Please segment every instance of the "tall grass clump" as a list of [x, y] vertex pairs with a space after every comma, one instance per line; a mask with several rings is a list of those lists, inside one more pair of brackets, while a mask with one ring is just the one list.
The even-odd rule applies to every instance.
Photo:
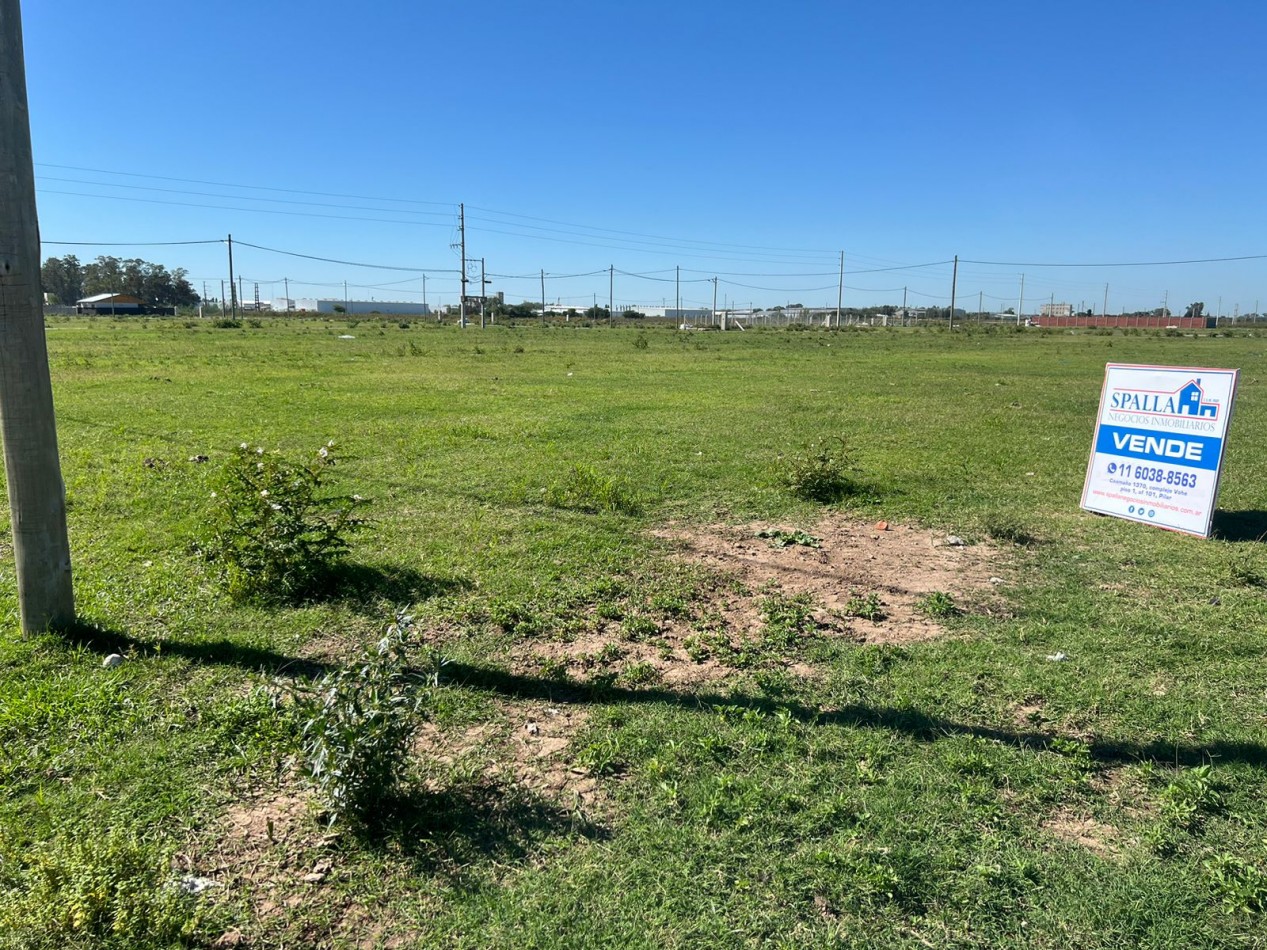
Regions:
[[326, 479], [335, 462], [332, 441], [304, 461], [296, 462], [241, 442], [223, 466], [211, 495], [212, 505], [207, 532], [201, 546], [205, 556], [219, 567], [226, 589], [235, 599], [288, 601], [317, 593], [349, 546], [349, 536], [365, 522], [358, 514], [367, 503], [361, 496], [327, 492]]

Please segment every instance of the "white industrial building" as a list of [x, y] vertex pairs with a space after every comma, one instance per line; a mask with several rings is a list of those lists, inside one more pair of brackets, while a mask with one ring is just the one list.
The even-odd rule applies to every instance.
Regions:
[[275, 312], [287, 310], [328, 314], [372, 316], [377, 315], [403, 315], [426, 316], [433, 313], [428, 305], [417, 302], [403, 301], [390, 301], [300, 298], [290, 300], [288, 307], [285, 299], [271, 301], [271, 309]]

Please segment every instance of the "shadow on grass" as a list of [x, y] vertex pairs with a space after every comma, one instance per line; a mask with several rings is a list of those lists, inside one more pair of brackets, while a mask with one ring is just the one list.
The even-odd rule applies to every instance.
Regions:
[[386, 602], [395, 605], [409, 604], [451, 593], [469, 590], [474, 585], [466, 578], [449, 578], [427, 575], [408, 567], [392, 565], [384, 567], [344, 562], [333, 567], [319, 582], [319, 589], [309, 599], [314, 600], [350, 602], [355, 604], [376, 606]]
[[167, 640], [155, 642], [139, 640], [121, 631], [82, 620], [60, 632], [61, 639], [69, 645], [83, 647], [104, 657], [114, 653], [135, 657], [178, 656], [196, 663], [235, 666], [245, 670], [292, 678], [317, 678], [332, 669], [330, 664], [315, 660], [288, 656], [266, 649], [239, 644], [223, 639], [198, 642]]
[[498, 864], [520, 861], [537, 852], [550, 840], [581, 838], [598, 841], [608, 836], [606, 830], [576, 812], [535, 796], [523, 789], [491, 781], [436, 791], [420, 790], [406, 791], [387, 803], [374, 820], [355, 829], [358, 840], [365, 846], [405, 857], [426, 873], [439, 872], [458, 879], [469, 868], [492, 861]]
[[[932, 742], [955, 736], [973, 736], [1032, 751], [1062, 751], [1069, 738], [1037, 731], [1023, 731], [959, 722], [915, 709], [854, 704], [827, 710], [767, 697], [679, 692], [661, 689], [634, 689], [605, 684], [595, 685], [525, 676], [483, 666], [449, 663], [444, 666], [443, 678], [456, 684], [522, 698], [544, 699], [557, 704], [598, 703], [655, 704], [708, 711], [717, 706], [748, 708], [770, 713], [785, 711], [801, 722], [818, 726], [840, 726], [883, 729], [904, 734], [916, 740]], [[1086, 743], [1091, 760], [1106, 765], [1147, 761], [1192, 766], [1209, 761], [1236, 762], [1267, 769], [1267, 744], [1246, 741], [1216, 740], [1200, 744], [1176, 742], [1159, 738], [1142, 742], [1104, 738]]]
[[1231, 542], [1263, 542], [1267, 532], [1267, 511], [1257, 510], [1227, 511], [1215, 510], [1212, 522], [1212, 537]]

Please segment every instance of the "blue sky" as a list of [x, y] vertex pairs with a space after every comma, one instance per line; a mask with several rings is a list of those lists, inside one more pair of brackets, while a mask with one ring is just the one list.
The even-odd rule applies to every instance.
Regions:
[[[964, 258], [958, 275], [960, 306], [1013, 307], [1024, 272], [1027, 310], [1050, 298], [1100, 309], [1108, 282], [1110, 311], [1205, 301], [1210, 312], [1267, 308], [1267, 259], [1181, 266], [1050, 268], [1041, 264], [1169, 261], [1267, 254], [1262, 232], [1266, 7], [1253, 2], [933, 2], [447, 3], [222, 2], [215, 5], [126, 0], [25, 2], [22, 16], [42, 234], [48, 241], [157, 242], [222, 238], [336, 260], [428, 269], [429, 302], [457, 299], [457, 204], [467, 205], [467, 248], [511, 300], [537, 297], [543, 268], [550, 300], [605, 303], [613, 265], [617, 304], [673, 302], [674, 267], [682, 267], [684, 301], [709, 304], [716, 275], [720, 302], [835, 304], [838, 253], [846, 252], [845, 304], [926, 303], [948, 303], [951, 265], [878, 270]], [[341, 296], [345, 279], [354, 298], [419, 299], [421, 274], [319, 262], [241, 246], [237, 269], [269, 299], [290, 277], [292, 296]], [[228, 267], [222, 245], [73, 247], [49, 243], [44, 254], [137, 256], [187, 269], [215, 295]]]

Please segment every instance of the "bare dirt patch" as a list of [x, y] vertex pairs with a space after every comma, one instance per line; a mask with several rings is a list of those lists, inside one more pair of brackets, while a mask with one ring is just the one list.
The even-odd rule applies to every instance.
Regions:
[[499, 717], [464, 728], [444, 730], [433, 724], [423, 724], [415, 739], [413, 754], [421, 761], [434, 763], [447, 783], [456, 776], [466, 781], [479, 780], [513, 784], [561, 806], [588, 814], [603, 804], [598, 782], [573, 760], [571, 742], [589, 717], [587, 708], [569, 704], [554, 705], [540, 700], [502, 700], [497, 703]]
[[1119, 829], [1088, 816], [1082, 816], [1063, 808], [1050, 818], [1042, 822], [1040, 827], [1060, 839], [1083, 847], [1102, 857], [1115, 858], [1120, 855], [1119, 847], [1121, 836]]
[[685, 563], [702, 569], [708, 580], [700, 584], [688, 609], [674, 614], [638, 617], [643, 626], [631, 636], [629, 618], [603, 619], [593, 612], [585, 624], [563, 636], [522, 640], [511, 648], [511, 664], [517, 673], [579, 684], [605, 683], [618, 688], [688, 691], [729, 679], [739, 670], [780, 668], [798, 679], [813, 679], [818, 673], [791, 648], [781, 653], [762, 643], [770, 597], [799, 598], [808, 603], [815, 636], [850, 640], [864, 644], [896, 644], [929, 640], [945, 633], [942, 624], [919, 606], [933, 592], [950, 596], [958, 609], [993, 610], [998, 606], [993, 590], [1001, 582], [1000, 552], [989, 544], [967, 544], [943, 533], [902, 525], [862, 523], [833, 515], [806, 529], [766, 523], [698, 528], [671, 526], [657, 533]]
[[[770, 584], [789, 594], [808, 594], [820, 608], [825, 626], [839, 620], [850, 635], [866, 643], [904, 643], [930, 639], [944, 633], [942, 626], [917, 608], [920, 599], [934, 592], [949, 594], [962, 604], [982, 599], [992, 586], [991, 579], [998, 571], [999, 554], [991, 545], [958, 543], [946, 534], [904, 525], [861, 523], [833, 515], [805, 531], [818, 540], [818, 548], [794, 543], [779, 547], [757, 533], [784, 530], [789, 526], [763, 523], [704, 529], [668, 529], [659, 535], [678, 544], [681, 556], [736, 578], [754, 592]], [[871, 593], [879, 598], [883, 617], [873, 619], [848, 615]], [[751, 603], [747, 611], [737, 605], [750, 626], [757, 617]]]

